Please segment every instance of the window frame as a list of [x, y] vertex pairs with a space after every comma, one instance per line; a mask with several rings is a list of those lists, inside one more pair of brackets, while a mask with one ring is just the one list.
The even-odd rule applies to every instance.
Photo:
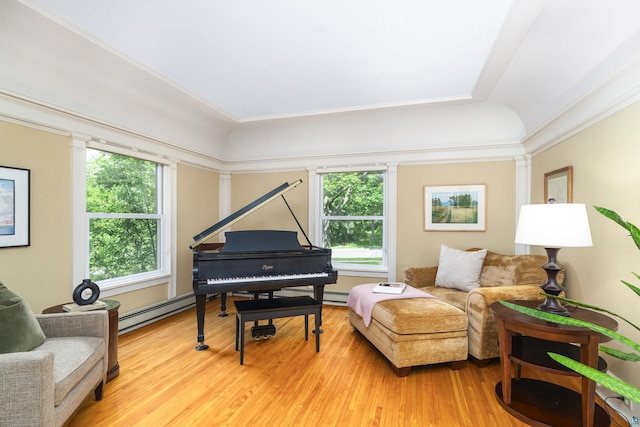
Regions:
[[[76, 285], [89, 276], [89, 224], [91, 218], [113, 218], [114, 215], [99, 213], [87, 213], [86, 208], [86, 149], [93, 149], [131, 157], [156, 163], [160, 169], [158, 180], [158, 213], [144, 216], [148, 217], [160, 218], [158, 243], [159, 269], [153, 271], [104, 280], [96, 282], [100, 289], [101, 297], [107, 297], [163, 284], [168, 284], [168, 298], [176, 297], [176, 281], [172, 272], [175, 271], [176, 255], [171, 249], [176, 236], [175, 214], [176, 164], [163, 157], [93, 140], [85, 141], [74, 138], [73, 143], [74, 170], [73, 183], [74, 204], [73, 277]], [[137, 216], [137, 214], [117, 214], [118, 217], [127, 216]]]
[[[396, 229], [395, 223], [396, 209], [397, 163], [381, 165], [357, 167], [309, 169], [309, 216], [310, 234], [319, 245], [322, 240], [322, 222], [324, 218], [323, 205], [323, 175], [329, 173], [342, 173], [376, 171], [383, 173], [383, 211], [382, 220], [383, 224], [382, 243], [383, 261], [382, 265], [367, 265], [332, 262], [333, 267], [345, 276], [354, 276], [384, 278], [388, 280], [395, 280], [396, 259], [396, 249], [395, 245]], [[349, 217], [356, 219], [371, 219], [370, 215], [360, 217]], [[376, 215], [375, 220], [379, 219]]]

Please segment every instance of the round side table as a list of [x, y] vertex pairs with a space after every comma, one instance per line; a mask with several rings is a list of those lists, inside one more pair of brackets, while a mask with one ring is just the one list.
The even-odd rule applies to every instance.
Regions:
[[[118, 348], [118, 310], [120, 306], [120, 301], [103, 299], [101, 301], [106, 302], [106, 309], [108, 312], [109, 334], [108, 362], [107, 381], [108, 382], [119, 375]], [[43, 314], [59, 313], [67, 312], [62, 309], [64, 304], [60, 304], [55, 306], [50, 307], [43, 310]]]
[[[610, 425], [610, 418], [603, 407], [595, 403], [595, 383], [586, 377], [581, 377], [581, 391], [576, 392], [546, 381], [519, 377], [519, 370], [516, 368], [516, 378], [512, 378], [512, 365], [522, 365], [559, 375], [581, 376], [575, 372], [556, 362], [547, 355], [547, 350], [562, 354], [596, 369], [606, 370], [606, 362], [598, 357], [598, 344], [611, 339], [587, 328], [557, 324], [538, 319], [521, 313], [495, 302], [490, 307], [498, 327], [502, 381], [496, 385], [496, 396], [501, 406], [517, 419], [534, 426], [595, 426], [602, 427]], [[600, 325], [609, 329], [616, 330], [618, 325], [614, 319], [597, 312], [574, 307], [571, 312], [571, 317]], [[540, 301], [511, 301], [517, 304], [531, 308], [536, 308]]]

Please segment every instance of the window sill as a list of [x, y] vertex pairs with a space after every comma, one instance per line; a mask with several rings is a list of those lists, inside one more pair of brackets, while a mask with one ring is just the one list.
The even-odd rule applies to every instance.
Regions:
[[338, 271], [341, 276], [371, 277], [380, 278], [388, 278], [388, 269], [381, 267], [371, 268], [355, 266], [339, 266], [334, 265], [333, 267]]
[[113, 279], [105, 280], [97, 282], [100, 289], [100, 293], [101, 297], [108, 297], [151, 287], [169, 283], [171, 275], [165, 272], [154, 272]]

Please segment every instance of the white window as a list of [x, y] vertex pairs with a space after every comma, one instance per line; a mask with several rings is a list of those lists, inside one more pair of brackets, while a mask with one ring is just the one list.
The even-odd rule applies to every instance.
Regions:
[[387, 239], [389, 235], [388, 230], [387, 171], [385, 170], [318, 171], [319, 181], [318, 219], [317, 230], [323, 247], [332, 249], [332, 263], [335, 268], [342, 270], [381, 272], [386, 272], [388, 267]]
[[98, 284], [102, 292], [118, 293], [174, 281], [170, 278], [172, 259], [169, 249], [172, 238], [171, 206], [174, 172], [169, 165], [153, 160], [153, 156], [128, 155], [126, 150], [107, 151], [90, 147], [83, 150], [83, 165], [75, 165], [84, 172], [84, 186], [79, 186], [83, 194], [77, 196], [78, 209], [83, 209], [81, 225], [75, 227], [84, 248], [81, 258], [82, 265], [75, 266], [76, 273]]

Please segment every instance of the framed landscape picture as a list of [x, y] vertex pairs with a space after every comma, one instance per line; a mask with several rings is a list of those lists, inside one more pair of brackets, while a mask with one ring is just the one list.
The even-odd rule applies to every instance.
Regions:
[[30, 170], [14, 168], [0, 166], [0, 247], [29, 246], [30, 242]]
[[485, 231], [486, 215], [486, 185], [458, 185], [454, 186], [424, 186], [425, 231]]

